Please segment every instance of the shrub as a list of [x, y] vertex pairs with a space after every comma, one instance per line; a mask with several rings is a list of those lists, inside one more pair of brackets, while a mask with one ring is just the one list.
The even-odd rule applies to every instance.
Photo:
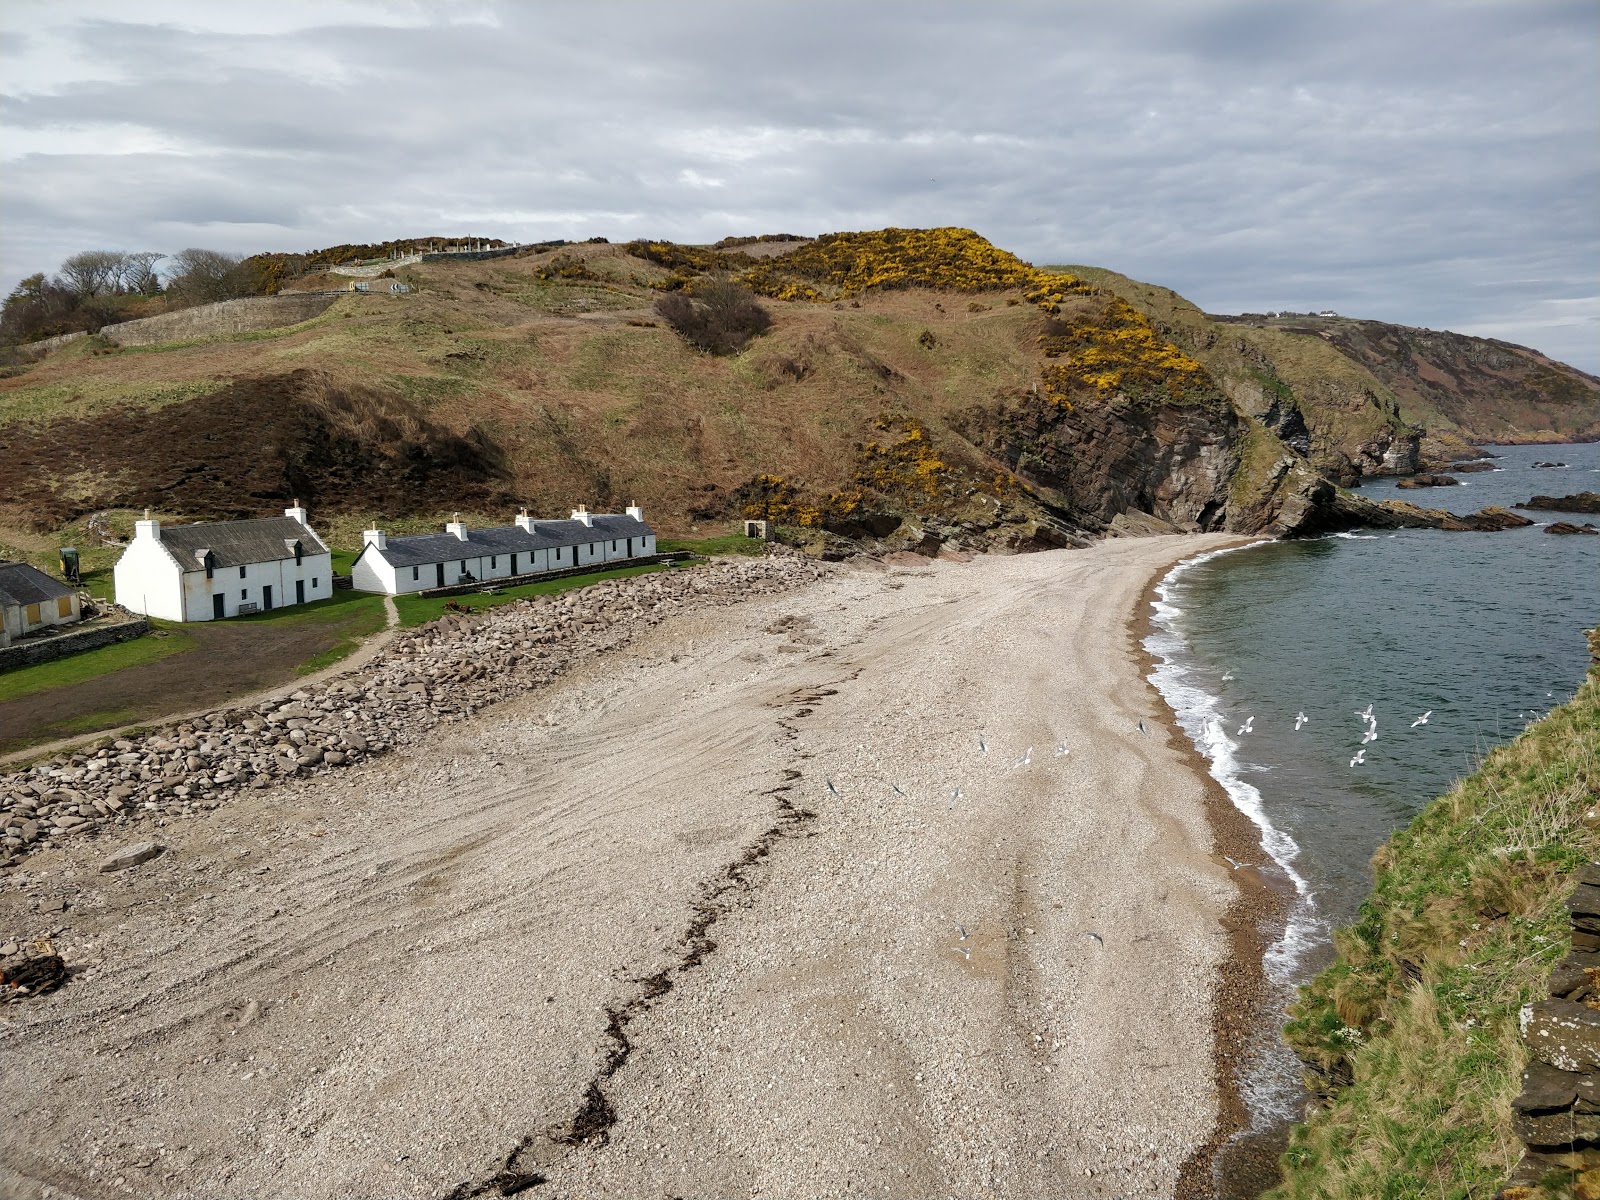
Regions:
[[738, 353], [753, 338], [771, 327], [771, 316], [748, 289], [730, 282], [715, 281], [700, 284], [693, 293], [674, 292], [660, 298], [655, 305], [656, 312], [689, 343], [712, 354], [727, 355]]

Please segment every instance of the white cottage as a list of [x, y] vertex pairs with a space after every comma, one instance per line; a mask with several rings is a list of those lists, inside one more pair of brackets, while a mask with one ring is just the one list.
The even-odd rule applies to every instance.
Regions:
[[147, 518], [136, 523], [136, 534], [114, 570], [117, 603], [130, 610], [173, 621], [207, 621], [330, 598], [333, 589], [330, 551], [307, 524], [307, 511], [296, 502], [282, 517], [163, 527], [159, 521]]
[[0, 561], [0, 646], [9, 645], [11, 641], [53, 625], [77, 621], [81, 616], [79, 595], [74, 589], [28, 564], [20, 562]]
[[535, 521], [523, 511], [510, 526], [469, 530], [458, 518], [446, 524], [443, 534], [389, 537], [380, 529], [365, 530], [363, 550], [352, 568], [353, 587], [360, 591], [401, 594], [436, 588], [534, 575], [577, 567], [597, 566], [656, 554], [656, 534], [643, 520], [642, 509], [631, 505], [621, 515], [591, 513], [581, 506], [567, 520]]

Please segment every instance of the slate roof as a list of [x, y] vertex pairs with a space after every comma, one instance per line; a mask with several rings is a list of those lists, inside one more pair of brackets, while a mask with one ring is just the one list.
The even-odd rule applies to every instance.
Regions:
[[593, 515], [591, 528], [576, 520], [535, 521], [530, 532], [516, 525], [468, 530], [468, 539], [463, 541], [450, 532], [389, 538], [382, 552], [369, 545], [362, 550], [378, 553], [395, 567], [428, 565], [488, 555], [530, 553], [535, 550], [644, 537], [654, 532], [642, 521], [627, 515]]
[[73, 589], [27, 563], [6, 561], [0, 563], [0, 604], [7, 606], [20, 606], [52, 601], [60, 597], [73, 595]]
[[290, 516], [190, 525], [162, 526], [158, 532], [161, 543], [186, 571], [204, 570], [199, 552], [212, 551], [215, 567], [232, 567], [294, 558], [293, 543], [298, 539], [304, 556], [326, 553], [327, 549], [309, 529]]

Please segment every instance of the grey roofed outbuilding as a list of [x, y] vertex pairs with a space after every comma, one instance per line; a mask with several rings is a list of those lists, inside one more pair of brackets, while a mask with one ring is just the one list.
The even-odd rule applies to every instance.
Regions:
[[25, 562], [0, 562], [0, 604], [10, 606], [42, 603], [73, 595], [75, 590]]
[[285, 516], [191, 525], [161, 527], [158, 534], [160, 542], [186, 570], [204, 569], [203, 553], [209, 551], [217, 568], [294, 559], [294, 542], [300, 542], [303, 555], [316, 555], [328, 552], [318, 538], [296, 519]]
[[[653, 531], [643, 521], [624, 515], [593, 515], [591, 527], [578, 520], [533, 521], [531, 532], [516, 525], [468, 530], [467, 540], [462, 540], [450, 532], [387, 538], [384, 549], [375, 551], [394, 567], [427, 565], [490, 555], [508, 554], [649, 536]], [[369, 544], [363, 548], [363, 554], [376, 548]]]

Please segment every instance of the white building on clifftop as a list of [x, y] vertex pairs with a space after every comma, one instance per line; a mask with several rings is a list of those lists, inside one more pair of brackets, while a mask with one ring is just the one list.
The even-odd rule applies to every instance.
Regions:
[[602, 568], [609, 564], [656, 554], [656, 533], [644, 522], [641, 508], [632, 505], [621, 515], [589, 513], [582, 505], [566, 520], [534, 520], [523, 511], [511, 526], [470, 529], [458, 518], [446, 524], [444, 533], [389, 538], [381, 529], [365, 530], [363, 549], [352, 568], [353, 587], [361, 591], [397, 594], [588, 567]]
[[209, 621], [332, 597], [331, 553], [307, 524], [307, 511], [296, 502], [282, 517], [163, 527], [160, 521], [147, 518], [136, 522], [136, 535], [114, 567], [116, 602], [128, 610], [172, 621]]

